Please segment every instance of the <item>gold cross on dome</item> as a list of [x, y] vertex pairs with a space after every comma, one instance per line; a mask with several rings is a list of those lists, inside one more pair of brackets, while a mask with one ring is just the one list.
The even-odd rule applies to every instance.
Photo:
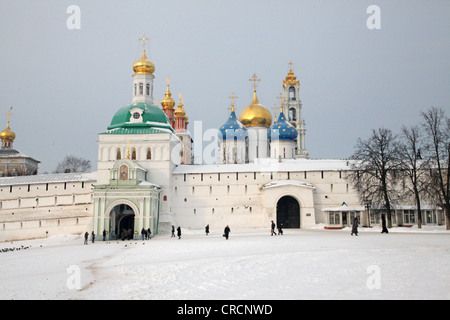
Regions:
[[291, 60], [288, 64], [289, 64], [290, 70], [292, 70], [292, 69], [293, 64]]
[[143, 43], [143, 49], [145, 52], [146, 45], [146, 41], [150, 42], [148, 41], [152, 40], [150, 38], [145, 36], [145, 32], [143, 32], [143, 37], [141, 38], [136, 39], [140, 42], [141, 40]]
[[7, 116], [7, 120], [8, 126], [10, 121], [10, 116], [11, 116], [14, 114], [11, 112], [12, 108], [11, 106], [10, 108], [6, 114], [5, 115]]
[[261, 81], [261, 79], [259, 79], [256, 75], [255, 73], [249, 80], [250, 81], [254, 82], [253, 83], [254, 92], [255, 91], [256, 91], [257, 84], [256, 83]]
[[[235, 96], [234, 91], [230, 97], [229, 95], [229, 99], [231, 99], [231, 105], [232, 109], [233, 109], [234, 109], [236, 100], [236, 99], [239, 97]], [[233, 110], [231, 110], [233, 111], [235, 110]]]
[[168, 77], [166, 78], [167, 86], [169, 86], [170, 80], [170, 78]]

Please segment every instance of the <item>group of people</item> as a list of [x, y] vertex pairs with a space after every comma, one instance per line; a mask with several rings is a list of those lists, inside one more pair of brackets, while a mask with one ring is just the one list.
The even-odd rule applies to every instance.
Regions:
[[[359, 222], [357, 218], [354, 218], [354, 220], [352, 226], [351, 236], [353, 236], [354, 233], [356, 237], [357, 235], [358, 237], [358, 226]], [[382, 222], [382, 232], [380, 233], [389, 233], [389, 232], [386, 225], [386, 218], [384, 214], [381, 216]]]
[[276, 231], [275, 233], [275, 228], [277, 227], [278, 231], [278, 235], [283, 235], [283, 224], [281, 222], [276, 226], [273, 220], [271, 222], [271, 236], [276, 235], [277, 235]]

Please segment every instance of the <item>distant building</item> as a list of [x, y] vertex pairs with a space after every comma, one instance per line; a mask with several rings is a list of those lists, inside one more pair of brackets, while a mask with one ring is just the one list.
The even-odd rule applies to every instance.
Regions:
[[0, 136], [2, 143], [0, 151], [0, 177], [18, 176], [31, 175], [36, 175], [38, 172], [38, 165], [40, 161], [30, 157], [13, 148], [13, 143], [17, 135], [10, 129], [10, 116], [12, 115], [11, 110], [6, 114], [8, 118], [6, 129], [1, 132]]

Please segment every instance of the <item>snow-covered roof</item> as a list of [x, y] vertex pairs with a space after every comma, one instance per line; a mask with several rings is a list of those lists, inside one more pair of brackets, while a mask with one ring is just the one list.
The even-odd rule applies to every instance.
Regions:
[[313, 171], [340, 171], [351, 170], [351, 160], [321, 159], [282, 159], [280, 163], [278, 159], [263, 158], [265, 159], [256, 159], [254, 163], [240, 164], [216, 164], [194, 165], [179, 165], [173, 172], [173, 174], [184, 174], [207, 173], [224, 173], [247, 172], [290, 172]]
[[46, 183], [69, 182], [95, 182], [97, 179], [97, 172], [93, 172], [91, 173], [68, 173], [46, 174], [30, 175], [24, 176], [4, 177], [0, 178], [0, 186], [11, 185], [35, 184]]

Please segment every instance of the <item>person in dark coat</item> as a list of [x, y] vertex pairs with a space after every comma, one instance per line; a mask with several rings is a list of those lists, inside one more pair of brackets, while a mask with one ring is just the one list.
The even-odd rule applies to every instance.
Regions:
[[181, 239], [181, 227], [179, 226], [178, 225], [177, 232], [178, 239]]
[[84, 244], [87, 245], [88, 243], [88, 239], [89, 233], [86, 231], [84, 235]]
[[106, 239], [106, 237], [107, 233], [105, 229], [103, 231], [103, 241], [107, 240]]
[[231, 231], [228, 225], [227, 225], [224, 230], [224, 236], [226, 239], [227, 240], [228, 240], [230, 231]]
[[148, 241], [149, 240], [151, 239], [151, 231], [149, 227], [147, 230]]
[[356, 217], [353, 222], [351, 235], [353, 236], [354, 233], [357, 237], [358, 233], [358, 221]]
[[172, 231], [171, 229], [172, 233], [171, 237], [175, 237], [175, 228], [173, 224], [172, 227]]
[[382, 221], [382, 232], [380, 233], [385, 233], [387, 234], [389, 232], [386, 226], [386, 219], [384, 214], [383, 213], [381, 217]]
[[271, 236], [276, 235], [277, 235], [275, 231], [275, 228], [276, 226], [273, 220], [271, 222]]
[[142, 240], [146, 240], [145, 239], [147, 235], [146, 233], [147, 233], [145, 229], [143, 228], [142, 227], [141, 234]]
[[92, 243], [94, 243], [95, 239], [95, 234], [93, 230], [91, 234], [92, 239]]
[[283, 229], [282, 231], [283, 224], [281, 223], [279, 223], [277, 227], [278, 229], [278, 235], [283, 235]]
[[209, 225], [210, 224], [206, 225], [205, 230], [206, 235], [210, 234], [209, 233]]

